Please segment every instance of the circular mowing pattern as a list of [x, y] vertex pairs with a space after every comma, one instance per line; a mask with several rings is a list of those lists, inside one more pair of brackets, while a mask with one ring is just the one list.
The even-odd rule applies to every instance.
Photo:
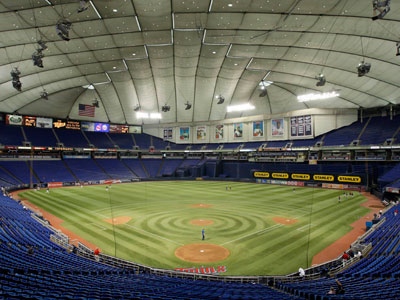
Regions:
[[[242, 235], [244, 235], [258, 228], [266, 228], [266, 224], [264, 218], [256, 215], [257, 214], [240, 215], [231, 211], [229, 215], [225, 210], [209, 211], [206, 214], [200, 213], [181, 215], [174, 211], [150, 214], [146, 215], [146, 218], [135, 219], [135, 226], [144, 230], [149, 230], [151, 227], [151, 233], [164, 237], [167, 232], [169, 239], [181, 240], [181, 238], [189, 234], [194, 235], [189, 226], [212, 226], [214, 229], [214, 233], [219, 232], [219, 235], [229, 239]], [[195, 224], [197, 219], [199, 223]], [[199, 211], [203, 209], [195, 209]]]
[[213, 206], [214, 205], [208, 204], [198, 203], [200, 204], [192, 204], [191, 207], [196, 208], [209, 208]]
[[195, 263], [207, 263], [220, 261], [226, 259], [230, 254], [229, 250], [221, 246], [212, 244], [189, 244], [178, 248], [175, 252], [175, 256], [182, 260]]
[[205, 226], [210, 225], [214, 223], [215, 222], [211, 220], [197, 219], [195, 220], [190, 221], [190, 224], [198, 226]]

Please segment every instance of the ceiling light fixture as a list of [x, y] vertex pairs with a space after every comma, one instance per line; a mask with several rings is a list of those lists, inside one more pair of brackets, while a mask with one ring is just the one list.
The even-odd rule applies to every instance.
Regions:
[[273, 81], [270, 81], [262, 80], [259, 84], [261, 90], [265, 90], [266, 88], [267, 87], [271, 85], [272, 83], [273, 85]]
[[299, 102], [303, 102], [317, 100], [321, 100], [328, 99], [332, 98], [337, 97], [340, 95], [337, 91], [330, 91], [332, 92], [317, 93], [313, 93], [296, 96]]
[[69, 20], [65, 19], [61, 19], [57, 22], [56, 27], [56, 31], [57, 35], [63, 39], [63, 40], [68, 41], [70, 40], [69, 35], [69, 31], [71, 28], [72, 24]]
[[43, 63], [43, 59], [44, 55], [42, 54], [41, 49], [39, 49], [33, 53], [32, 56], [33, 65], [42, 68], [44, 67]]
[[20, 80], [20, 77], [21, 73], [16, 66], [14, 69], [12, 69], [11, 73], [10, 73], [12, 77], [12, 84], [15, 89], [19, 91], [22, 91], [22, 84]]
[[214, 97], [217, 99], [218, 99], [217, 105], [218, 104], [223, 104], [225, 100], [225, 99], [222, 95], [218, 95]]
[[316, 86], [324, 86], [326, 82], [326, 80], [325, 76], [321, 73], [319, 75], [315, 77], [317, 80]]
[[357, 67], [358, 77], [361, 77], [365, 75], [369, 72], [371, 68], [371, 64], [369, 63], [365, 63], [363, 60], [362, 63], [361, 61]]
[[150, 113], [150, 119], [161, 119], [162, 118], [160, 113]]
[[189, 102], [186, 102], [185, 105], [185, 107], [186, 105], [185, 110], [190, 110], [192, 106]]
[[134, 108], [135, 113], [136, 112], [140, 111], [140, 106], [138, 103]]
[[97, 98], [95, 98], [94, 102], [92, 104], [93, 106], [99, 108], [99, 102]]
[[136, 118], [139, 119], [145, 119], [149, 118], [149, 114], [145, 112], [136, 112]]
[[266, 88], [272, 84], [273, 84], [273, 81], [269, 81], [263, 80], [259, 83], [259, 85], [261, 92], [259, 95], [259, 97], [265, 97], [268, 93]]
[[83, 88], [91, 90], [94, 90], [95, 88], [93, 84], [88, 84], [90, 85], [86, 85], [82, 86]]
[[79, 7], [77, 11], [79, 13], [80, 13], [87, 10], [89, 8], [90, 4], [88, 0], [83, 0], [79, 1]]
[[256, 107], [249, 103], [245, 103], [247, 104], [236, 105], [228, 106], [227, 109], [228, 112], [232, 112], [252, 110]]
[[163, 105], [161, 110], [163, 111], [161, 112], [166, 112], [170, 111], [170, 106], [166, 104], [164, 105]]
[[40, 98], [46, 100], [48, 100], [48, 94], [46, 90], [43, 90], [40, 94]]

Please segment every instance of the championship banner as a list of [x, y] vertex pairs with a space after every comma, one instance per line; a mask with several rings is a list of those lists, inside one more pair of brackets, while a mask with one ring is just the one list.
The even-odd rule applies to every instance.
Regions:
[[312, 119], [311, 115], [307, 115], [305, 116], [301, 116], [291, 117], [290, 120], [290, 136], [293, 137], [313, 137]]
[[166, 140], [172, 140], [173, 138], [173, 128], [164, 128], [163, 131], [163, 139]]

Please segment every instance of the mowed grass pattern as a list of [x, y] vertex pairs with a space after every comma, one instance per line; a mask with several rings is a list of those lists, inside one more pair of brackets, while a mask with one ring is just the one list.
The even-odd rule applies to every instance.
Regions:
[[[71, 230], [101, 248], [104, 253], [158, 268], [173, 269], [178, 267], [207, 266], [223, 265], [227, 267], [227, 275], [282, 275], [297, 271], [300, 266], [305, 267], [310, 266], [312, 257], [352, 229], [349, 225], [366, 214], [368, 209], [359, 205], [366, 200], [357, 193], [352, 197], [344, 198], [343, 191], [312, 188], [296, 188], [283, 186], [249, 183], [201, 181], [156, 181], [114, 185], [107, 191], [105, 185], [53, 189], [47, 194], [45, 190], [24, 192], [22, 196], [43, 209], [64, 220], [63, 226]], [[174, 254], [176, 248], [193, 243], [210, 243], [226, 247], [230, 252], [230, 256], [222, 261], [206, 264], [196, 264], [178, 259]], [[191, 224], [192, 220], [211, 220], [212, 224], [205, 226], [207, 240], [201, 241], [201, 226]], [[119, 217], [131, 217], [130, 221], [124, 224], [110, 224], [104, 220]], [[283, 225], [274, 221], [274, 217], [280, 217], [288, 220], [295, 219], [296, 223]], [[342, 197], [342, 202], [338, 203], [338, 196]], [[195, 207], [201, 203], [205, 207]]]

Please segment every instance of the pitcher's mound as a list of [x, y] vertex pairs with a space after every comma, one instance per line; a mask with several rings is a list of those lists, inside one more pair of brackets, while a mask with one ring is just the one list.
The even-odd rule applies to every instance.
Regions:
[[279, 224], [288, 225], [296, 223], [298, 221], [297, 219], [293, 219], [280, 217], [274, 217], [273, 220], [274, 222]]
[[209, 208], [213, 206], [209, 204], [198, 203], [200, 204], [192, 204], [191, 207], [196, 208]]
[[189, 244], [178, 248], [175, 252], [175, 256], [182, 260], [190, 262], [199, 263], [206, 263], [219, 261], [224, 259], [228, 257], [230, 253], [229, 250], [221, 246], [213, 244]]
[[120, 217], [116, 217], [112, 219], [105, 219], [105, 221], [111, 224], [117, 225], [124, 224], [130, 221], [133, 218], [126, 216], [122, 216]]

